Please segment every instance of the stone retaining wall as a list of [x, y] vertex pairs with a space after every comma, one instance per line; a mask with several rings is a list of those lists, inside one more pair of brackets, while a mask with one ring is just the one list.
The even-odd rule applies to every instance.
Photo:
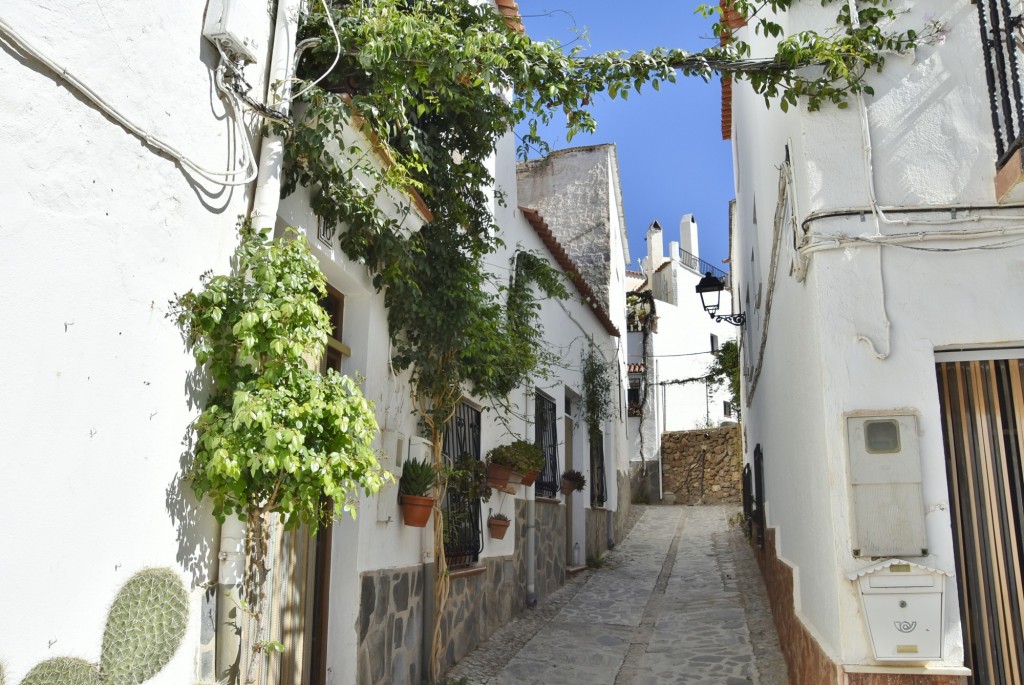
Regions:
[[742, 452], [740, 447], [739, 426], [728, 426], [720, 428], [664, 433], [662, 437], [662, 465], [664, 494], [674, 493], [676, 504], [707, 504], [740, 503], [742, 499]]

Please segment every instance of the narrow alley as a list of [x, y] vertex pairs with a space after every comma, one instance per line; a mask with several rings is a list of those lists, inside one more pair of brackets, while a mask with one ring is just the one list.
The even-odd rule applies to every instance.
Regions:
[[753, 555], [739, 528], [728, 523], [739, 510], [736, 506], [639, 506], [639, 519], [626, 539], [606, 557], [600, 569], [589, 569], [570, 580], [565, 587], [502, 629], [450, 671], [449, 682], [475, 685], [550, 684], [611, 685], [680, 683], [694, 685], [785, 685], [788, 681], [764, 589]]

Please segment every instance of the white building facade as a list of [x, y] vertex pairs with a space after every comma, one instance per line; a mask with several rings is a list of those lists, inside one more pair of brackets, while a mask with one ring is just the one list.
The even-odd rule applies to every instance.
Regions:
[[[736, 210], [731, 254], [734, 309], [747, 317], [742, 330], [743, 434], [763, 563], [794, 683], [955, 683], [1020, 682], [1021, 588], [1020, 532], [1021, 478], [1021, 359], [1024, 355], [1024, 306], [1017, 292], [1022, 275], [1019, 131], [1019, 93], [1004, 100], [1016, 109], [1003, 111], [1002, 81], [1000, 60], [1020, 57], [1013, 44], [1003, 53], [981, 38], [1013, 33], [999, 3], [941, 0], [901, 6], [898, 28], [919, 28], [935, 20], [944, 28], [939, 39], [904, 56], [889, 55], [884, 73], [868, 75], [875, 94], [851, 98], [849, 109], [771, 109], [742, 82], [734, 83], [727, 106], [734, 149]], [[778, 19], [788, 32], [828, 28], [837, 8], [797, 3]], [[933, 570], [943, 593], [919, 594], [920, 567]], [[753, 44], [755, 56], [770, 49], [762, 37], [737, 24], [737, 35]], [[879, 622], [869, 612], [880, 587], [886, 613]]]

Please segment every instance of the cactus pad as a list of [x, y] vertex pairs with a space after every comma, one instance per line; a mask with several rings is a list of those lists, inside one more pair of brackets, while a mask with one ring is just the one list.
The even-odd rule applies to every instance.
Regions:
[[81, 659], [69, 657], [57, 657], [39, 663], [30, 671], [21, 682], [21, 685], [100, 685], [101, 681], [97, 667], [93, 664]]
[[188, 593], [177, 574], [169, 568], [144, 569], [132, 577], [121, 590], [111, 606], [103, 637], [99, 672], [103, 685], [137, 685], [151, 678], [169, 663], [183, 640], [188, 621]]

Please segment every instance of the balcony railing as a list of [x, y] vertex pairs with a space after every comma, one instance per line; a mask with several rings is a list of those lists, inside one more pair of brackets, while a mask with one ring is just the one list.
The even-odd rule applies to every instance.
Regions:
[[1018, 48], [1019, 42], [1015, 32], [1021, 29], [1022, 17], [1012, 13], [1010, 0], [976, 0], [979, 13], [979, 20], [987, 80], [989, 88], [991, 113], [996, 140], [998, 159], [997, 167], [1001, 169], [1014, 153], [1020, 149], [1024, 140], [1024, 116]]
[[710, 263], [680, 248], [680, 260], [682, 265], [702, 275], [709, 273], [723, 281], [726, 285], [727, 289], [731, 287], [730, 275], [726, 272], [714, 266]]

